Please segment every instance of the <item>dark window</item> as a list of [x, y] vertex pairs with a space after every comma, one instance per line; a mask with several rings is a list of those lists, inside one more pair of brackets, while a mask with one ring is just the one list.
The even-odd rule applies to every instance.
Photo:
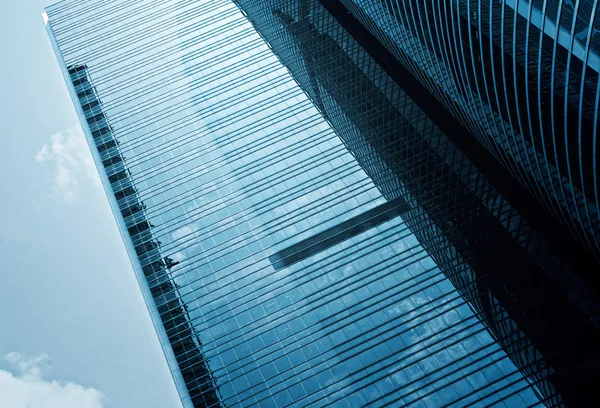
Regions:
[[153, 275], [154, 274], [163, 270], [163, 265], [159, 262], [155, 262], [153, 263], [142, 267], [144, 274], [148, 277]]
[[69, 67], [68, 71], [71, 76], [72, 76], [78, 73], [79, 72], [86, 70], [87, 66], [85, 65], [77, 65], [79, 66], [75, 66]]
[[103, 166], [106, 168], [122, 161], [122, 159], [120, 155], [117, 155], [103, 161]]
[[83, 105], [83, 109], [85, 113], [86, 112], [95, 107], [99, 105], [99, 101], [98, 100], [94, 100], [91, 102]]
[[128, 233], [132, 236], [140, 232], [146, 231], [150, 228], [150, 224], [146, 221], [144, 221], [140, 223], [128, 228]]
[[102, 128], [93, 132], [92, 133], [93, 138], [95, 139], [100, 137], [106, 134], [110, 133], [111, 129], [107, 126], [107, 127]]
[[117, 200], [120, 200], [126, 197], [135, 193], [135, 190], [132, 186], [128, 187], [123, 190], [119, 191], [115, 193], [115, 196]]
[[111, 148], [116, 147], [117, 143], [114, 139], [112, 140], [111, 140], [98, 146], [98, 151], [101, 153]]
[[88, 82], [87, 77], [83, 77], [73, 81], [73, 84], [75, 87], [87, 82]]
[[99, 114], [93, 116], [87, 119], [88, 124], [92, 125], [91, 124], [93, 123], [101, 121], [99, 120], [105, 119], [105, 115], [103, 113], [99, 113]]
[[136, 252], [138, 256], [140, 256], [147, 252], [157, 249], [159, 246], [157, 242], [153, 241], [149, 241], [141, 244], [135, 247]]
[[92, 88], [88, 88], [90, 89], [87, 89], [78, 93], [77, 95], [78, 99], [81, 99], [85, 97], [93, 94], [94, 92]]
[[132, 215], [139, 212], [143, 209], [141, 205], [137, 204], [135, 204], [126, 208], [122, 209], [122, 214], [124, 218]]
[[109, 180], [111, 184], [115, 183], [126, 178], [127, 178], [127, 173], [126, 171], [122, 171], [113, 175], [109, 176]]

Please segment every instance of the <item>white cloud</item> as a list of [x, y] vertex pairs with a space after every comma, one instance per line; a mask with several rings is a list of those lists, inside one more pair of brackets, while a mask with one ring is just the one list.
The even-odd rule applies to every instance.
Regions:
[[178, 240], [191, 234], [197, 235], [196, 233], [198, 229], [197, 228], [194, 224], [190, 224], [182, 227], [173, 232], [172, 235], [173, 240]]
[[177, 252], [170, 256], [174, 261], [181, 262], [186, 259], [186, 256], [181, 252]]
[[20, 353], [16, 352], [13, 352], [6, 355], [5, 358], [9, 365], [17, 369], [21, 377], [26, 380], [33, 380], [40, 379], [50, 371], [50, 366], [51, 362], [49, 356], [44, 353], [34, 357], [27, 357]]
[[35, 158], [39, 163], [48, 163], [54, 167], [53, 179], [54, 177], [53, 189], [54, 193], [60, 196], [67, 202], [73, 202], [76, 196], [80, 183], [85, 182], [93, 182], [99, 186], [100, 182], [92, 157], [84, 137], [79, 127], [74, 127], [62, 132], [56, 133], [50, 137], [50, 141], [44, 144], [40, 150], [36, 153]]
[[45, 353], [31, 358], [20, 353], [12, 352], [0, 359], [6, 361], [13, 372], [0, 369], [0, 407], [21, 408], [100, 408], [104, 406], [105, 398], [103, 394], [94, 388], [89, 388], [70, 382], [49, 381], [43, 379], [51, 370], [51, 360]]

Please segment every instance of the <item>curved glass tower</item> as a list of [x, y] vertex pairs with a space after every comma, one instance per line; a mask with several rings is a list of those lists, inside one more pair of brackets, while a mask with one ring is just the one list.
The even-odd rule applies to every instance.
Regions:
[[[512, 177], [485, 148], [478, 157], [466, 143], [473, 133], [444, 109], [445, 105], [418, 85], [383, 41], [392, 39], [383, 21], [398, 23], [395, 12], [411, 2], [347, 2], [280, 0], [88, 0], [65, 0], [47, 8], [45, 19], [52, 42], [184, 407], [311, 407], [572, 406], [592, 394], [600, 348], [600, 296], [573, 253], [562, 248], [536, 214], [548, 208]], [[410, 67], [430, 72], [425, 64]]]
[[467, 0], [445, 1], [395, 0], [340, 0], [342, 4], [384, 45], [471, 134], [498, 161], [548, 210], [549, 215], [559, 220], [567, 231], [598, 259], [600, 259], [600, 236], [598, 159], [600, 152], [598, 141], [600, 98], [598, 79], [600, 68], [600, 12], [597, 0]]

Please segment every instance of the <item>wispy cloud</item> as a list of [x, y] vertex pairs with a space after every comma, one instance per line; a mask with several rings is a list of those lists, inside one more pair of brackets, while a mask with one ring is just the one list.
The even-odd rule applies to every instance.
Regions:
[[26, 356], [20, 353], [14, 352], [0, 358], [9, 364], [9, 371], [0, 369], [0, 406], [15, 408], [100, 408], [104, 406], [105, 398], [103, 394], [94, 388], [88, 388], [72, 382], [47, 381], [43, 378], [51, 372], [51, 359], [43, 353], [37, 356]]
[[39, 163], [46, 163], [53, 167], [53, 192], [69, 203], [73, 202], [76, 196], [81, 183], [90, 182], [100, 185], [100, 181], [95, 168], [92, 157], [84, 137], [79, 127], [74, 127], [65, 131], [54, 134], [50, 137], [50, 141], [44, 144], [40, 150], [36, 153], [35, 158]]

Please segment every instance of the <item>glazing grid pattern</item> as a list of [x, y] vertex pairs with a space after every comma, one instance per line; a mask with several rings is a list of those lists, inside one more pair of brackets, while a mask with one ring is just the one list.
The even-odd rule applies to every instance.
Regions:
[[497, 1], [463, 0], [442, 1], [396, 0], [340, 0], [344, 5], [385, 45], [488, 150], [596, 257], [600, 259], [600, 220], [598, 209], [600, 204], [597, 174], [600, 146], [597, 142], [600, 93], [598, 82], [600, 39], [600, 20], [597, 0], [515, 0]]
[[[126, 232], [136, 250], [157, 239], [161, 247], [134, 254], [142, 268], [170, 259], [166, 274], [147, 274], [150, 288], [161, 287], [167, 277], [177, 286], [176, 297], [185, 305], [189, 320], [168, 327], [167, 333], [189, 335], [189, 321], [194, 326], [212, 376], [186, 382], [193, 406], [375, 406], [400, 403], [421, 406], [488, 404], [532, 406], [539, 403], [526, 381], [419, 242], [410, 227], [410, 216], [398, 217], [281, 271], [274, 271], [267, 257], [387, 201], [372, 180], [385, 174], [385, 166], [367, 173], [231, 1], [97, 1], [64, 1], [48, 8], [49, 21], [66, 66], [85, 65], [100, 104], [85, 107], [84, 129], [103, 160], [97, 164], [110, 180]], [[202, 384], [213, 380], [221, 401], [209, 404], [202, 395]], [[169, 293], [153, 293], [155, 306], [160, 310], [173, 299], [174, 289]], [[142, 216], [122, 211], [142, 202], [145, 208]], [[193, 361], [178, 358], [179, 370], [185, 370]], [[128, 178], [115, 180], [125, 164]], [[384, 194], [404, 193], [400, 184]], [[86, 84], [77, 85], [73, 92], [83, 94]], [[111, 145], [111, 140], [119, 141], [118, 155]], [[110, 123], [110, 137], [100, 133]], [[166, 311], [158, 324], [170, 320]]]
[[[561, 400], [547, 376], [553, 372], [513, 318], [517, 309], [522, 314], [519, 320], [531, 332], [539, 322], [558, 318], [555, 305], [561, 298], [559, 309], [573, 307], [565, 292], [560, 294], [540, 284], [552, 276], [560, 288], [573, 277], [573, 272], [555, 257], [543, 241], [431, 122], [317, 1], [260, 2], [238, 1], [240, 5], [322, 112], [389, 201], [401, 196], [414, 204], [413, 216], [404, 218], [427, 251], [490, 326], [503, 346], [522, 370], [535, 378], [548, 405], [560, 405]], [[504, 292], [489, 281], [502, 281], [501, 286], [513, 288]], [[557, 335], [545, 329], [541, 339]], [[556, 344], [557, 353], [564, 354], [564, 346]], [[594, 312], [586, 306], [581, 310], [588, 315]], [[568, 325], [570, 318], [564, 316], [559, 319]], [[597, 304], [586, 295], [586, 304]], [[505, 308], [512, 309], [510, 319]]]

